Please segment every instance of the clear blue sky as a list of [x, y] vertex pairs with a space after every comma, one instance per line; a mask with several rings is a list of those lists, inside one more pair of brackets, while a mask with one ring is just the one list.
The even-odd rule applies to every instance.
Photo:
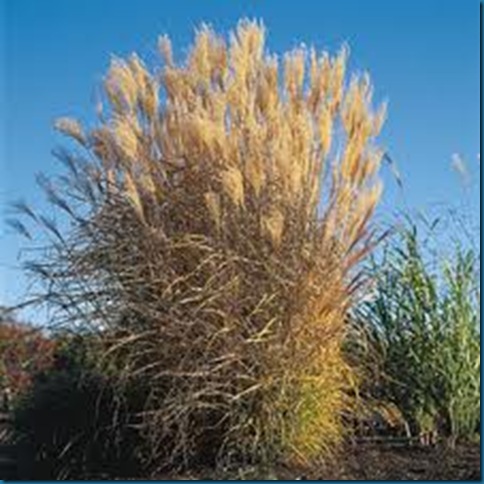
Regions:
[[[371, 0], [200, 1], [118, 0], [0, 0], [0, 201], [2, 208], [0, 238], [0, 304], [13, 303], [25, 290], [25, 281], [16, 269], [18, 251], [23, 242], [3, 225], [6, 202], [22, 198], [36, 206], [43, 202], [33, 179], [38, 171], [54, 173], [60, 169], [50, 154], [52, 148], [62, 141], [52, 130], [52, 122], [57, 116], [72, 115], [88, 122], [93, 120], [92, 92], [101, 80], [112, 54], [122, 56], [136, 51], [152, 65], [156, 60], [156, 42], [159, 34], [168, 33], [181, 54], [191, 41], [194, 28], [204, 20], [220, 31], [227, 32], [243, 16], [262, 19], [268, 30], [268, 48], [274, 52], [281, 52], [302, 43], [334, 51], [345, 41], [351, 48], [350, 70], [367, 70], [372, 74], [377, 99], [389, 99], [389, 118], [380, 140], [397, 162], [405, 184], [405, 202], [412, 207], [425, 208], [440, 203], [456, 204], [466, 203], [474, 223], [479, 221], [479, 166], [477, 160], [479, 149], [479, 0], [415, 0], [411, 1]], [[402, 206], [402, 198], [387, 170], [384, 174], [386, 189], [380, 212], [386, 214]], [[471, 186], [465, 190], [451, 167], [451, 155], [458, 152], [466, 162], [470, 172]]]

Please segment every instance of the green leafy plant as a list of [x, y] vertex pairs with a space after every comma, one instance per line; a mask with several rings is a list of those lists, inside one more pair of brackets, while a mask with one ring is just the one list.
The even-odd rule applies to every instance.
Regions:
[[387, 245], [378, 261], [369, 268], [374, 282], [372, 295], [360, 306], [357, 319], [369, 337], [373, 359], [377, 362], [375, 374], [380, 377], [369, 384], [368, 393], [380, 400], [391, 402], [400, 409], [415, 433], [425, 433], [438, 430], [453, 440], [460, 437], [470, 438], [475, 431], [480, 418], [480, 309], [478, 269], [478, 260], [474, 253], [457, 244], [449, 257], [442, 258], [425, 250], [425, 243], [419, 235], [416, 225], [409, 221]]

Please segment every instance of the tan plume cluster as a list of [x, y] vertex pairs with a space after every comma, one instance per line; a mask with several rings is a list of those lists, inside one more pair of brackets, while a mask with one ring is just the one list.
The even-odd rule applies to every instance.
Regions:
[[96, 128], [85, 134], [76, 122], [63, 120], [58, 129], [81, 142], [95, 160], [96, 178], [82, 165], [73, 168], [76, 203], [83, 197], [90, 209], [74, 220], [78, 225], [77, 240], [67, 253], [59, 246], [59, 265], [69, 261], [68, 268], [57, 273], [54, 283], [62, 286], [56, 294], [67, 308], [75, 304], [84, 321], [101, 322], [110, 355], [122, 354], [124, 377], [149, 381], [150, 395], [142, 418], [152, 442], [152, 461], [170, 454], [174, 461], [193, 458], [208, 439], [217, 460], [244, 454], [253, 460], [293, 459], [306, 462], [329, 453], [342, 434], [341, 416], [349, 404], [347, 389], [355, 379], [342, 354], [345, 333], [345, 314], [360, 283], [357, 263], [372, 247], [368, 226], [382, 189], [377, 177], [381, 154], [374, 141], [381, 128], [386, 111], [372, 108], [372, 89], [367, 75], [346, 80], [347, 48], [335, 56], [317, 54], [314, 49], [298, 48], [279, 59], [266, 51], [264, 27], [257, 22], [241, 21], [228, 40], [202, 25], [185, 62], [176, 63], [168, 37], [160, 38], [159, 48], [165, 62], [156, 74], [150, 73], [138, 57], [114, 60], [104, 82], [108, 106]]
[[[285, 55], [281, 66], [277, 59], [265, 52], [265, 29], [256, 22], [242, 21], [227, 42], [205, 25], [199, 30], [186, 64], [178, 66], [173, 61], [171, 45], [167, 37], [160, 38], [159, 46], [166, 63], [159, 77], [151, 75], [136, 54], [127, 61], [114, 59], [106, 79], [106, 92], [113, 111], [113, 118], [109, 125], [110, 140], [103, 140], [112, 145], [118, 167], [136, 173], [143, 171], [145, 183], [157, 185], [157, 193], [167, 194], [181, 179], [190, 184], [196, 180], [196, 189], [210, 216], [221, 217], [232, 210], [226, 205], [231, 203], [248, 212], [252, 223], [256, 219], [261, 233], [266, 233], [277, 246], [293, 230], [307, 229], [318, 213], [325, 225], [328, 238], [336, 236], [341, 244], [351, 246], [359, 234], [360, 222], [368, 219], [379, 197], [381, 188], [375, 177], [383, 154], [371, 145], [381, 129], [385, 114], [385, 105], [376, 114], [372, 108], [372, 89], [367, 75], [353, 78], [346, 90], [345, 77], [347, 51], [344, 47], [334, 59], [324, 52], [320, 57], [313, 49], [299, 48]], [[162, 108], [158, 105], [159, 94], [167, 99]], [[295, 212], [305, 216], [295, 224], [293, 218]], [[326, 206], [318, 209], [322, 199], [327, 201]], [[70, 133], [80, 136], [71, 126]], [[266, 230], [275, 224], [278, 230]], [[227, 230], [232, 230], [228, 221]]]

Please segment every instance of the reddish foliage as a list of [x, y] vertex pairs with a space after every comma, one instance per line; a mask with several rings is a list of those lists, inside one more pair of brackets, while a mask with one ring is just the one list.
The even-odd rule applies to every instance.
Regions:
[[13, 395], [20, 393], [26, 389], [30, 383], [34, 374], [46, 368], [52, 363], [55, 344], [54, 341], [44, 336], [40, 330], [28, 325], [12, 321], [0, 321], [0, 389], [8, 388]]

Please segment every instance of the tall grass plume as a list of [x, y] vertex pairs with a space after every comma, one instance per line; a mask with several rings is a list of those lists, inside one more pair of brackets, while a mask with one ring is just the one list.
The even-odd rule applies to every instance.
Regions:
[[301, 47], [279, 58], [266, 52], [264, 27], [257, 22], [241, 21], [227, 40], [205, 25], [196, 32], [194, 43], [183, 63], [174, 61], [170, 40], [165, 36], [158, 42], [163, 61], [159, 70], [152, 74], [137, 55], [113, 61], [106, 77], [98, 124], [90, 130], [71, 118], [59, 121], [57, 128], [78, 144], [76, 150], [59, 154], [68, 169], [65, 176], [48, 184], [49, 200], [66, 214], [72, 227], [64, 231], [43, 223], [53, 242], [30, 267], [44, 286], [43, 301], [50, 305], [55, 325], [87, 326], [99, 333], [105, 348], [101, 361], [118, 367], [120, 381], [149, 381], [150, 391], [142, 413], [143, 431], [151, 443], [147, 462], [156, 467], [173, 464], [292, 461], [309, 463], [328, 456], [343, 437], [342, 417], [352, 404], [347, 390], [355, 384], [355, 374], [344, 358], [342, 345], [346, 332], [345, 316], [361, 286], [359, 262], [371, 250], [375, 237], [369, 225], [382, 188], [377, 175], [382, 154], [375, 143], [385, 116], [384, 107], [374, 110], [369, 76], [346, 76], [347, 48], [332, 56]]

